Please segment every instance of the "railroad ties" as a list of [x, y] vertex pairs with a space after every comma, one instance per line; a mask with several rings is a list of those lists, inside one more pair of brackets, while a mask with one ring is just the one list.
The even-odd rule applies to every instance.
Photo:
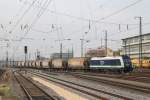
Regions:
[[[148, 84], [149, 83], [130, 80], [130, 76], [131, 77], [135, 78], [137, 76], [128, 75], [127, 73], [126, 77], [121, 75], [102, 74], [92, 73], [72, 72], [53, 72], [34, 70], [27, 70], [26, 74], [25, 74], [21, 71], [20, 73], [18, 72], [15, 73], [15, 76], [18, 82], [23, 90], [26, 94], [29, 99], [30, 100], [55, 100], [53, 97], [48, 94], [45, 93], [42, 89], [35, 85], [35, 82], [32, 81], [36, 81], [45, 86], [48, 86], [42, 83], [44, 83], [48, 84], [49, 83], [68, 90], [68, 92], [77, 94], [84, 98], [94, 98], [94, 100], [100, 100], [98, 99], [105, 100], [114, 99], [129, 100], [133, 100], [133, 98], [144, 98], [142, 97], [144, 96], [140, 97], [141, 96], [135, 97], [140, 93], [145, 93], [143, 94], [147, 96], [147, 93], [150, 93], [150, 85]], [[117, 92], [107, 91], [109, 90], [101, 89], [99, 86], [98, 88], [94, 86], [94, 84], [98, 84], [100, 83], [105, 84], [111, 87], [111, 86], [114, 88], [120, 88], [124, 91], [130, 90], [128, 91], [134, 91], [138, 93], [128, 96], [128, 93], [125, 92], [117, 93], [121, 90], [117, 90]], [[89, 81], [91, 82], [90, 85], [83, 84], [86, 82], [81, 81], [81, 83], [79, 82], [74, 81], [74, 79]], [[56, 93], [55, 88], [48, 87], [51, 89], [55, 91]], [[61, 74], [65, 76], [60, 76]], [[28, 77], [33, 76], [30, 78]], [[145, 77], [147, 75], [146, 73]], [[108, 89], [111, 90], [111, 89], [112, 88]], [[26, 77], [24, 76], [27, 75]]]
[[86, 74], [76, 73], [71, 73], [71, 75], [72, 75], [79, 78], [90, 80], [102, 83], [109, 84], [115, 86], [117, 86], [125, 88], [134, 89], [132, 90], [140, 91], [146, 93], [150, 93], [150, 85], [149, 84], [136, 81], [126, 80], [117, 78], [113, 78], [106, 76], [102, 76], [98, 75], [97, 77], [97, 75], [95, 76]]
[[28, 99], [29, 100], [55, 100], [55, 98], [54, 98], [45, 92], [39, 87], [35, 84], [29, 79], [22, 75], [22, 74], [15, 72], [14, 75], [17, 81], [25, 93]]
[[75, 90], [85, 94], [91, 96], [95, 98], [105, 100], [106, 100], [110, 99], [102, 95], [103, 94], [111, 96], [117, 98], [125, 100], [132, 100], [131, 98], [115, 94], [109, 92], [103, 91], [99, 89], [97, 89], [83, 85], [71, 82], [72, 81], [68, 81], [58, 78], [52, 76], [47, 74], [43, 74], [38, 72], [29, 72], [30, 74], [43, 78], [47, 80], [61, 85]]

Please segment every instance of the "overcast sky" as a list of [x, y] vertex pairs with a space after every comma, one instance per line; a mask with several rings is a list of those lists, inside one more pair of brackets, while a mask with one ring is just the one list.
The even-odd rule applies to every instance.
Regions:
[[[80, 39], [83, 38], [91, 41], [88, 43], [84, 43], [84, 52], [91, 48], [96, 48], [101, 46], [101, 39], [103, 40], [102, 43], [104, 46], [105, 29], [108, 33], [108, 47], [114, 50], [121, 48], [121, 39], [130, 36], [138, 35], [139, 30], [138, 26], [139, 20], [134, 18], [137, 16], [143, 16], [143, 33], [150, 33], [150, 6], [149, 8], [150, 0], [0, 0], [0, 13], [1, 11], [0, 20], [0, 51], [1, 49], [0, 55], [0, 59], [6, 59], [6, 51], [8, 50], [10, 58], [14, 57], [18, 59], [24, 59], [24, 54], [23, 47], [27, 44], [31, 58], [35, 58], [35, 53], [38, 49], [41, 53], [42, 56], [46, 56], [48, 57], [53, 53], [59, 52], [59, 48], [60, 42], [57, 40], [62, 40], [63, 46], [63, 52], [67, 52], [73, 45], [75, 56], [80, 56], [81, 49], [80, 44]], [[69, 41], [63, 39], [65, 39], [72, 39]], [[8, 43], [8, 48], [6, 47]]]

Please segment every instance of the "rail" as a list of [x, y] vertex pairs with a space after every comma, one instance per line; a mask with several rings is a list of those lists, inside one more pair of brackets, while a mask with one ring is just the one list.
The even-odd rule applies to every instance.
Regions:
[[[14, 71], [14, 76], [19, 84], [21, 88], [22, 88], [26, 95], [28, 99], [29, 100], [37, 100], [37, 98], [41, 98], [41, 100], [57, 100], [55, 98], [47, 93], [33, 82], [21, 74], [17, 72], [15, 72]], [[40, 97], [37, 97], [39, 96], [32, 93], [35, 92], [35, 89], [39, 95], [40, 93]], [[18, 75], [15, 74], [17, 73]]]
[[139, 82], [126, 80], [113, 78], [103, 77], [98, 76], [98, 77], [86, 75], [81, 74], [77, 73], [70, 73], [70, 74], [79, 78], [90, 80], [102, 83], [109, 84], [115, 86], [116, 86], [132, 89], [138, 91], [140, 91], [146, 93], [150, 93], [150, 85], [148, 84]]
[[[36, 72], [28, 72], [32, 74], [43, 78], [53, 82], [56, 83], [60, 84], [64, 86], [68, 87], [81, 92], [89, 95], [100, 99], [101, 98], [103, 100], [107, 100], [109, 99], [100, 95], [96, 95], [95, 93], [91, 93], [84, 90], [81, 90], [82, 87], [83, 88], [90, 90], [95, 91], [99, 93], [101, 93], [115, 97], [126, 100], [133, 100], [130, 98], [126, 97], [116, 94], [115, 94], [108, 92], [98, 89], [97, 89], [83, 85], [71, 82], [72, 81], [68, 81], [58, 78], [54, 77], [49, 75]], [[71, 85], [77, 86], [80, 87], [80, 88], [76, 88]], [[70, 85], [64, 83], [67, 83], [72, 84]]]

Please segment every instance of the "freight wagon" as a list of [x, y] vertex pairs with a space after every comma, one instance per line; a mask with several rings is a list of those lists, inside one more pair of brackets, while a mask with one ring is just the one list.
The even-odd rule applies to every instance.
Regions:
[[67, 66], [67, 61], [63, 59], [54, 59], [52, 60], [51, 69], [53, 69], [56, 70], [54, 69], [59, 70], [66, 70]]
[[79, 70], [88, 69], [89, 67], [89, 61], [90, 59], [89, 58], [77, 57], [75, 58], [70, 58], [68, 61], [68, 68], [66, 69], [71, 70]]
[[41, 68], [43, 69], [47, 69], [51, 67], [52, 65], [52, 60], [50, 58], [49, 60], [45, 60], [41, 61]]

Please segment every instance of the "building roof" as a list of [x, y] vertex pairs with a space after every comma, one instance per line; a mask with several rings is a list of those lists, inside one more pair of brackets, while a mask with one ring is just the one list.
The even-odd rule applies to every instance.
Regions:
[[[91, 49], [86, 52], [94, 52], [94, 54], [97, 50], [97, 52], [101, 52], [105, 51], [105, 48], [99, 48], [95, 49]], [[112, 49], [108, 48], [107, 49], [107, 50], [112, 51]]]
[[[121, 40], [124, 40], [134, 38], [139, 37], [139, 35], [135, 35], [137, 36], [128, 37]], [[150, 35], [150, 33], [144, 33], [146, 34], [142, 34], [142, 36]]]

